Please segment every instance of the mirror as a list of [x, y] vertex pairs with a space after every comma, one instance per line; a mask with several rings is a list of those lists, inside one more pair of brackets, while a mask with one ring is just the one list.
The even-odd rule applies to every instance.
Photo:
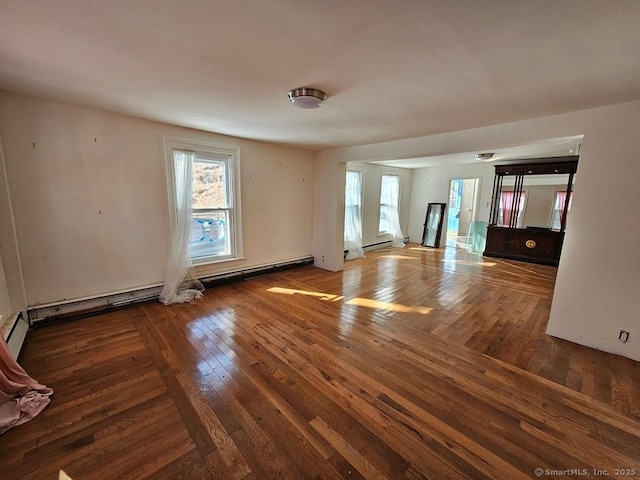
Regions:
[[[509, 226], [511, 217], [515, 216], [515, 228], [531, 228], [557, 231], [561, 230], [561, 215], [564, 210], [564, 204], [569, 178], [568, 174], [543, 174], [526, 176], [522, 180], [520, 204], [516, 211], [511, 211], [512, 201], [515, 184], [515, 177], [505, 177], [500, 194], [500, 199], [497, 226]], [[573, 194], [571, 193], [567, 214], [570, 212]], [[571, 178], [573, 188], [576, 175]]]
[[429, 203], [428, 205], [423, 234], [422, 245], [428, 247], [438, 248], [439, 247], [446, 203]]
[[577, 168], [578, 156], [560, 157], [552, 159], [537, 159], [545, 162], [496, 165], [490, 215], [489, 225], [498, 228], [525, 229], [564, 232], [573, 197], [573, 189]]

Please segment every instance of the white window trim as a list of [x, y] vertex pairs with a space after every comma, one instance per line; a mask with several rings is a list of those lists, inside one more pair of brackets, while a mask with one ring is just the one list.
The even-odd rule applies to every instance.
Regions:
[[240, 147], [236, 145], [221, 144], [201, 139], [173, 136], [161, 136], [162, 144], [165, 160], [165, 175], [167, 191], [169, 226], [167, 239], [169, 246], [177, 221], [176, 216], [173, 150], [198, 151], [207, 151], [230, 156], [229, 179], [232, 185], [232, 194], [230, 199], [233, 215], [234, 230], [231, 234], [233, 256], [192, 258], [192, 262], [194, 266], [236, 261], [244, 259], [243, 253], [240, 182], [241, 178]]

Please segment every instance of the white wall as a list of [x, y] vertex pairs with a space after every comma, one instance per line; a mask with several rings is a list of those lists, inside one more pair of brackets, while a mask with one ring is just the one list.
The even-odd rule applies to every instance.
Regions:
[[207, 273], [284, 261], [309, 255], [312, 249], [313, 155], [306, 151], [209, 133], [3, 92], [0, 96], [0, 126], [28, 306], [78, 298], [162, 283], [169, 240], [167, 196], [161, 135], [173, 135], [241, 146], [242, 207], [245, 261], [207, 269]]
[[522, 226], [531, 226], [550, 227], [551, 225], [553, 208], [555, 203], [555, 199], [557, 191], [564, 191], [567, 189], [566, 185], [526, 185], [526, 181], [524, 188], [526, 192], [525, 199], [525, 209], [523, 213]]
[[408, 237], [409, 210], [411, 195], [411, 188], [412, 170], [371, 164], [350, 162], [345, 167], [349, 170], [356, 170], [362, 172], [363, 202], [362, 206], [363, 240], [363, 245], [367, 246], [392, 241], [392, 235], [378, 235], [380, 204], [381, 178], [385, 174], [394, 174], [399, 176], [400, 184], [400, 194], [399, 211], [400, 225], [404, 235]]
[[[636, 207], [640, 200], [640, 189], [636, 188], [640, 172], [639, 152], [640, 101], [465, 131], [363, 146], [325, 150], [316, 155], [326, 171], [335, 171], [340, 162], [416, 157], [450, 153], [490, 151], [497, 148], [583, 134], [584, 138], [579, 162], [575, 196], [560, 263], [548, 330], [549, 334], [592, 347], [640, 360], [640, 319], [637, 293], [640, 289], [640, 255], [636, 252], [640, 233], [640, 215]], [[442, 197], [434, 192], [421, 195], [417, 186], [425, 176], [414, 173], [410, 228], [413, 241], [419, 236], [416, 220], [424, 221], [425, 202], [430, 198]], [[321, 245], [319, 252], [328, 255], [332, 252], [331, 238], [335, 238], [334, 231], [314, 231], [314, 245]], [[336, 191], [335, 184], [316, 182], [317, 194], [327, 198], [344, 194]], [[630, 339], [625, 345], [617, 340], [620, 328], [631, 332]], [[486, 204], [486, 180], [482, 189]], [[314, 215], [319, 206], [314, 205]]]
[[[549, 334], [640, 361], [640, 256], [638, 249], [640, 234], [640, 190], [637, 185], [640, 175], [640, 137], [637, 132], [640, 127], [640, 102], [602, 109], [598, 123], [589, 124], [585, 131], [585, 136], [578, 166], [575, 191], [556, 284], [548, 329]], [[631, 332], [630, 339], [625, 345], [618, 341], [620, 328]]]
[[[450, 181], [454, 179], [464, 179], [479, 178], [479, 199], [476, 220], [488, 221], [489, 215], [494, 173], [494, 167], [487, 163], [475, 164], [443, 166], [415, 169], [413, 173], [410, 205], [409, 228], [410, 241], [421, 244], [428, 203], [447, 203], [448, 208], [449, 196]], [[445, 217], [441, 239], [441, 247], [445, 243], [447, 232], [447, 222]]]
[[411, 193], [411, 182], [412, 170], [386, 167], [358, 162], [346, 164], [333, 159], [323, 160], [321, 153], [316, 155], [314, 179], [313, 230], [313, 252], [315, 260], [315, 266], [332, 271], [340, 271], [344, 265], [344, 210], [345, 178], [347, 168], [363, 171], [363, 244], [368, 245], [392, 240], [390, 235], [377, 236], [379, 209], [379, 200], [381, 176], [384, 173], [394, 173], [400, 175], [401, 185], [400, 222], [405, 236], [408, 229], [408, 216]]
[[313, 243], [314, 265], [318, 267], [332, 271], [338, 271], [342, 269], [344, 264], [344, 221], [346, 164], [338, 161], [317, 159], [315, 162], [314, 179], [313, 222]]

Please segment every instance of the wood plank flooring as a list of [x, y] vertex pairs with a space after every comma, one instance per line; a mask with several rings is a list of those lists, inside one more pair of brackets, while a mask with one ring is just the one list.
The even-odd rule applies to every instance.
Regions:
[[32, 376], [56, 390], [51, 405], [36, 419], [0, 436], [0, 479], [54, 479], [61, 467], [74, 479], [358, 479], [504, 479], [537, 478], [536, 469], [542, 469], [542, 478], [570, 478], [597, 468], [615, 478], [640, 478], [640, 363], [545, 336], [555, 273], [554, 268], [488, 259], [456, 250], [433, 250], [412, 246], [369, 253], [367, 259], [348, 262], [343, 272], [328, 272], [308, 266], [206, 291], [204, 299], [169, 307], [152, 303], [35, 330], [28, 334], [20, 362]]

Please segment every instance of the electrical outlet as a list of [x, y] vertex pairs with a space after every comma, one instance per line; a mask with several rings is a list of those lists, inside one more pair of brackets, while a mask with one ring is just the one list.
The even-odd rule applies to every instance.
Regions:
[[624, 330], [620, 330], [619, 336], [619, 340], [623, 343], [625, 343], [628, 341], [629, 337], [629, 332]]

